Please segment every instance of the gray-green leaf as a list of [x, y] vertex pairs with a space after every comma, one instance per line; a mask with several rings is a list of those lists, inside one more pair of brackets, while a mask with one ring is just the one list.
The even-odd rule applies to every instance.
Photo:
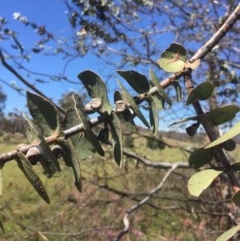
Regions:
[[133, 70], [128, 70], [130, 71], [117, 71], [117, 73], [123, 77], [129, 84], [134, 90], [140, 94], [148, 92], [150, 87], [149, 84], [148, 79], [143, 75]]
[[27, 92], [27, 99], [28, 107], [32, 117], [34, 117], [33, 118], [36, 125], [36, 122], [41, 131], [41, 134], [45, 137], [53, 135], [59, 135], [61, 131], [61, 127], [62, 119], [60, 114], [54, 105], [48, 101], [48, 100], [41, 96], [34, 94], [30, 92]]
[[150, 128], [150, 127], [147, 121], [142, 113], [135, 102], [131, 95], [129, 94], [120, 81], [117, 80], [120, 87], [122, 91], [122, 95], [125, 102], [128, 103], [134, 112], [136, 114], [146, 127]]
[[156, 101], [157, 97], [153, 96], [150, 96], [149, 99], [150, 106], [149, 111], [150, 123], [153, 128], [153, 134], [156, 135], [157, 135], [158, 131], [159, 123], [159, 109]]
[[161, 85], [160, 85], [159, 81], [157, 77], [153, 71], [153, 70], [150, 69], [149, 71], [150, 79], [151, 83], [157, 88], [158, 92], [158, 93], [163, 99], [165, 101], [170, 105], [172, 105], [172, 102], [165, 92]]
[[109, 123], [111, 129], [111, 133], [113, 138], [113, 152], [116, 163], [120, 166], [121, 166], [123, 158], [123, 145], [122, 134], [121, 129], [120, 122], [115, 112], [112, 112], [111, 119], [109, 122]]
[[203, 82], [194, 89], [193, 90], [188, 97], [186, 104], [187, 105], [191, 104], [192, 103], [197, 100], [204, 100], [209, 99], [212, 93], [214, 88], [212, 84], [209, 82]]
[[94, 133], [91, 128], [90, 123], [89, 123], [80, 98], [76, 95], [73, 95], [73, 100], [75, 105], [74, 107], [76, 112], [77, 118], [80, 121], [78, 122], [83, 124], [84, 130], [86, 136], [99, 154], [99, 155], [104, 156], [104, 152], [99, 141]]
[[59, 140], [57, 144], [61, 146], [63, 150], [62, 157], [64, 161], [67, 165], [72, 167], [73, 172], [75, 180], [75, 185], [77, 189], [81, 192], [81, 176], [79, 163], [76, 156], [71, 140], [67, 139], [69, 140]]
[[[91, 142], [89, 140], [84, 132], [82, 132], [71, 136], [70, 139], [71, 140], [75, 150], [77, 157], [79, 160], [84, 159], [90, 156], [94, 153], [95, 153], [95, 149]], [[63, 125], [64, 129], [69, 129], [74, 126], [81, 124], [77, 112], [75, 108], [69, 108], [64, 119], [64, 121]]]
[[107, 89], [105, 84], [101, 78], [95, 73], [89, 70], [88, 70], [81, 72], [78, 76], [78, 77], [82, 82], [87, 90], [89, 95], [92, 97], [90, 98], [97, 98], [101, 99], [102, 103], [102, 105], [99, 111], [101, 113], [107, 112], [110, 116], [112, 110], [112, 106], [111, 106], [108, 98]]
[[22, 171], [23, 173], [26, 177], [37, 192], [42, 199], [49, 204], [50, 202], [50, 200], [46, 191], [42, 183], [42, 182], [33, 169], [32, 166], [24, 154], [19, 152], [18, 154], [18, 158], [16, 159], [19, 167]]

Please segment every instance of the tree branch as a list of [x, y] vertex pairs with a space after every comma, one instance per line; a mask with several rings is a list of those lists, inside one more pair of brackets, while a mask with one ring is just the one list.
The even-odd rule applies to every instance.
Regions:
[[114, 240], [115, 241], [119, 241], [124, 235], [128, 233], [130, 227], [129, 216], [135, 211], [141, 207], [148, 202], [151, 197], [160, 190], [170, 175], [178, 166], [177, 164], [174, 164], [166, 173], [162, 180], [161, 181], [158, 186], [151, 190], [147, 196], [142, 200], [138, 203], [133, 206], [125, 212], [124, 219], [123, 217], [124, 228], [118, 235]]
[[140, 162], [146, 166], [156, 168], [167, 169], [173, 167], [175, 165], [177, 165], [178, 168], [189, 168], [189, 164], [186, 162], [171, 163], [169, 162], [156, 162], [150, 161], [150, 160], [138, 155], [135, 153], [130, 152], [124, 149], [123, 152], [127, 157], [131, 157]]
[[3, 66], [14, 75], [24, 84], [30, 89], [34, 91], [36, 93], [42, 96], [48, 100], [50, 102], [54, 104], [59, 111], [63, 114], [65, 113], [65, 111], [55, 104], [43, 93], [31, 84], [26, 80], [14, 69], [7, 63], [5, 59], [1, 50], [0, 48], [0, 58]]

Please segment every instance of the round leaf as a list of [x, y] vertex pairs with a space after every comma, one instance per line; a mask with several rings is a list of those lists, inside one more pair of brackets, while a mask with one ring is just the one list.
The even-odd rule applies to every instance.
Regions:
[[214, 125], [219, 125], [229, 121], [233, 119], [240, 110], [240, 107], [233, 105], [227, 105], [213, 110], [205, 114], [205, 117]]
[[163, 52], [159, 60], [158, 59], [158, 64], [159, 64], [161, 68], [167, 72], [178, 72], [184, 69], [186, 60], [187, 60], [187, 52], [185, 48], [182, 45], [174, 43], [170, 45], [170, 47], [164, 52]]
[[197, 100], [204, 100], [209, 99], [213, 91], [213, 85], [209, 82], [204, 82], [199, 85], [194, 89], [193, 90], [188, 97], [187, 102], [186, 104], [188, 105], [192, 103]]
[[219, 176], [222, 172], [223, 171], [219, 171], [211, 169], [208, 169], [198, 172], [191, 177], [188, 182], [188, 189], [190, 194], [196, 197], [197, 197], [207, 188], [208, 188], [215, 178]]
[[211, 149], [205, 149], [201, 148], [201, 149], [196, 150], [190, 154], [189, 159], [189, 165], [194, 168], [199, 168], [203, 166], [208, 163], [210, 163], [213, 158]]

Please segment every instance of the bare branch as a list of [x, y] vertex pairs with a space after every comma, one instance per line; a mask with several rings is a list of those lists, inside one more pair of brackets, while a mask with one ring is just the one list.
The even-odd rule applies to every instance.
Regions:
[[[13, 74], [23, 83], [30, 89], [34, 91], [36, 93], [42, 96], [48, 100], [49, 102], [53, 103], [52, 101], [39, 90], [31, 84], [26, 80], [14, 69], [6, 62], [2, 52], [0, 49], [0, 58], [2, 63], [5, 68]], [[63, 110], [55, 104], [54, 104], [59, 111], [64, 114], [66, 112]]]
[[124, 149], [123, 152], [127, 157], [129, 157], [133, 158], [138, 161], [145, 165], [145, 166], [157, 168], [166, 169], [173, 167], [171, 166], [177, 165], [178, 168], [190, 168], [188, 163], [186, 162], [171, 163], [169, 162], [156, 162], [150, 161], [150, 160], [138, 155], [135, 153], [130, 152]]
[[130, 226], [129, 218], [130, 214], [131, 214], [138, 209], [148, 202], [152, 196], [156, 193], [161, 190], [162, 187], [170, 175], [178, 166], [178, 164], [174, 164], [166, 173], [165, 175], [161, 181], [158, 186], [151, 190], [147, 196], [142, 200], [138, 203], [133, 206], [125, 212], [124, 219], [123, 217], [124, 228], [118, 235], [114, 240], [115, 241], [119, 241], [124, 235], [128, 233]]

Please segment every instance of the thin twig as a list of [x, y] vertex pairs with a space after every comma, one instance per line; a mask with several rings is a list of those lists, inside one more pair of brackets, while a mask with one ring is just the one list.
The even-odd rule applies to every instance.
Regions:
[[0, 58], [3, 66], [14, 75], [24, 84], [30, 89], [34, 91], [36, 93], [42, 96], [48, 100], [50, 102], [54, 104], [59, 111], [63, 114], [65, 113], [65, 111], [55, 104], [45, 95], [33, 85], [31, 84], [26, 80], [13, 68], [7, 63], [5, 59], [1, 50], [0, 51]]
[[165, 162], [154, 162], [141, 156], [136, 154], [137, 153], [130, 152], [125, 149], [124, 148], [123, 153], [128, 157], [133, 158], [138, 161], [145, 165], [144, 166], [156, 168], [166, 169], [170, 168], [175, 165], [179, 166], [177, 167], [180, 168], [190, 168], [188, 162], [179, 162], [175, 163]]
[[148, 202], [152, 196], [160, 190], [170, 175], [178, 166], [177, 164], [174, 164], [166, 173], [161, 181], [158, 186], [151, 190], [147, 196], [138, 203], [133, 206], [125, 212], [124, 219], [123, 217], [124, 228], [118, 235], [114, 240], [115, 241], [119, 241], [124, 235], [128, 233], [130, 226], [129, 218], [130, 214], [131, 214], [138, 209]]
[[[200, 59], [202, 60], [208, 53], [212, 51], [212, 50], [226, 34], [240, 18], [240, 3], [239, 3], [233, 12], [229, 16], [225, 22], [221, 27], [205, 44], [194, 54], [190, 60], [190, 62], [194, 62], [196, 59]], [[181, 74], [177, 73], [179, 74], [175, 74], [163, 80], [160, 84], [164, 89], [170, 85], [171, 85], [172, 81], [178, 79], [184, 75], [180, 73]]]

